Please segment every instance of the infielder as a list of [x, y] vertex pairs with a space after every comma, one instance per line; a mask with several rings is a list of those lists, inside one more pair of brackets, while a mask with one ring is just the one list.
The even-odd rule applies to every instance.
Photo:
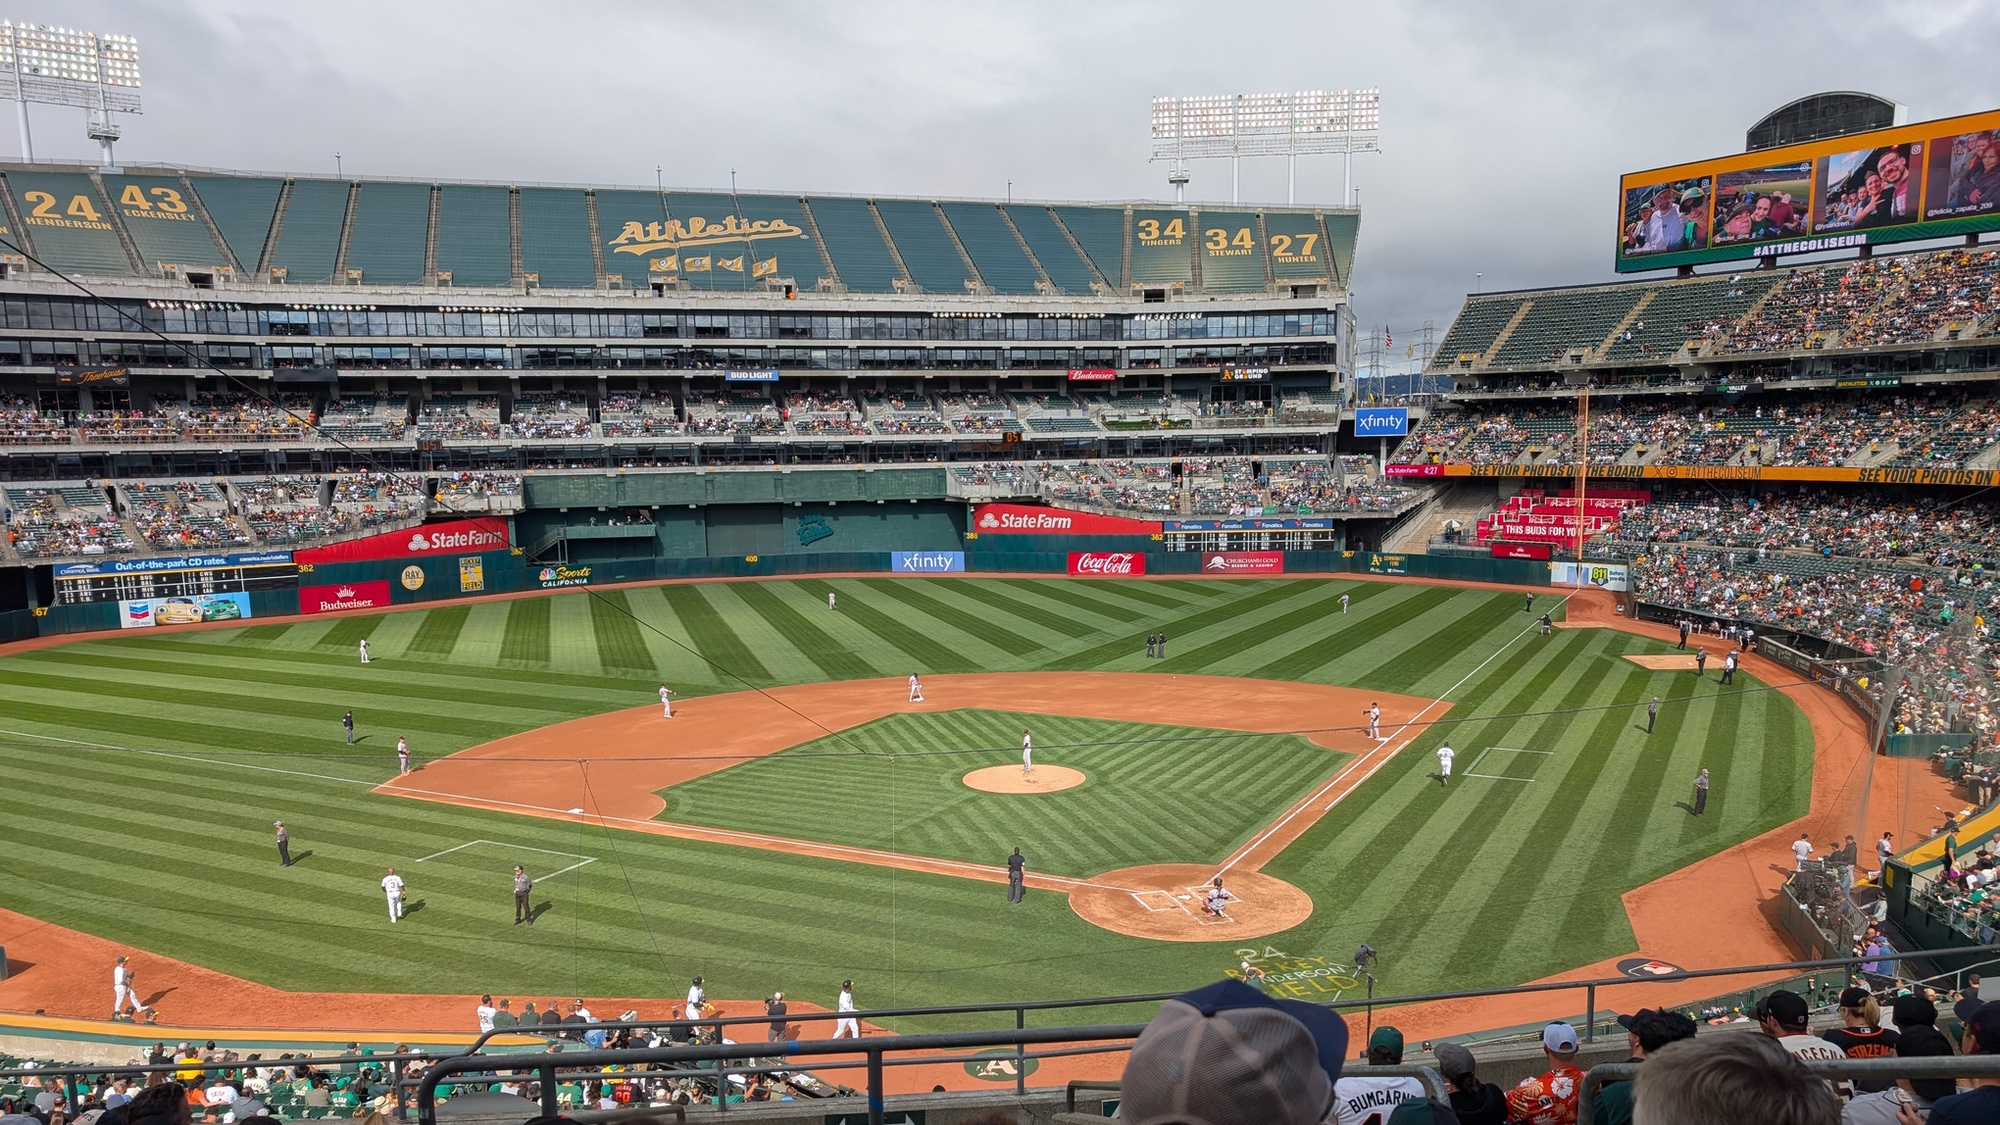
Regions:
[[[853, 995], [853, 983], [851, 979], [844, 981], [837, 1002], [837, 1011], [841, 1013], [852, 1013], [858, 1010], [855, 1005]], [[837, 1021], [833, 1038], [840, 1038], [849, 1033], [856, 1039], [861, 1038], [861, 1032], [856, 1018], [851, 1015], [845, 1015]]]
[[406, 738], [399, 736], [396, 751], [399, 763], [399, 775], [406, 775], [410, 774], [410, 754]]
[[1340, 609], [1342, 614], [1346, 614], [1349, 608], [1350, 596], [1344, 592], [1339, 598]]
[[360, 663], [364, 665], [370, 663], [370, 659], [367, 640], [365, 637], [360, 639], [359, 644], [359, 649]]
[[381, 881], [381, 885], [386, 895], [389, 918], [392, 923], [400, 921], [404, 915], [404, 882], [391, 866]]
[[1371, 702], [1370, 706], [1364, 713], [1367, 717], [1370, 737], [1377, 741], [1388, 741], [1380, 736], [1379, 732], [1380, 712], [1378, 704]]
[[529, 903], [532, 886], [532, 881], [522, 866], [516, 864], [513, 875], [513, 882], [516, 918], [514, 924], [533, 924], [533, 914]]
[[1022, 761], [1024, 773], [1024, 779], [1031, 779], [1033, 766], [1032, 759], [1032, 742], [1030, 732], [1024, 729], [1022, 740]]
[[1448, 742], [1437, 748], [1436, 755], [1440, 770], [1440, 786], [1447, 786], [1451, 773], [1455, 752]]
[[924, 701], [920, 679], [915, 673], [908, 678], [909, 702], [920, 702]]
[[663, 717], [674, 718], [672, 709], [671, 700], [673, 693], [667, 685], [661, 684], [658, 695], [663, 709]]
[[128, 1000], [132, 1013], [137, 1014], [141, 1009], [133, 982], [135, 976], [128, 967], [128, 958], [122, 954], [116, 960], [113, 973], [114, 995], [113, 1019], [123, 1018]]

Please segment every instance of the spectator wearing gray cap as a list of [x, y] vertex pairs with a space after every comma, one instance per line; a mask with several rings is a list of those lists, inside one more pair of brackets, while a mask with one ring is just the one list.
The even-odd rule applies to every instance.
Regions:
[[1319, 1125], [1328, 1118], [1348, 1041], [1346, 1022], [1327, 1008], [1270, 997], [1236, 980], [1225, 980], [1167, 1001], [1132, 1046], [1121, 1080], [1123, 1095], [1118, 1117], [1128, 1125], [1176, 1125], [1195, 1121], [1209, 1125]]
[[1439, 1072], [1449, 1085], [1450, 1105], [1462, 1125], [1505, 1125], [1507, 1114], [1504, 1093], [1496, 1084], [1480, 1081], [1476, 1073], [1476, 1061], [1472, 1052], [1466, 1047], [1457, 1043], [1444, 1042], [1437, 1045], [1434, 1052]]
[[[1650, 1009], [1641, 1009], [1633, 1014], [1619, 1016], [1616, 1022], [1628, 1032], [1629, 1062], [1640, 1063], [1670, 1043], [1695, 1037], [1698, 1027], [1692, 1019], [1679, 1012]], [[1610, 1125], [1630, 1125], [1633, 1119], [1633, 1083], [1617, 1079], [1601, 1087], [1593, 1101], [1594, 1110], [1593, 1121]]]
[[1835, 1125], [1840, 1119], [1840, 1106], [1829, 1085], [1798, 1065], [1774, 1038], [1744, 1034], [1713, 1034], [1667, 1044], [1643, 1065], [1633, 1086], [1634, 1125]]

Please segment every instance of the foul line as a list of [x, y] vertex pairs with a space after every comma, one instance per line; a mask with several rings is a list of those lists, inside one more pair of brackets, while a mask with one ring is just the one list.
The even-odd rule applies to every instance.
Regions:
[[476, 846], [481, 845], [569, 857], [582, 860], [580, 862], [553, 872], [536, 877], [536, 881], [545, 881], [576, 870], [597, 861], [597, 857], [586, 856], [582, 854], [489, 840], [481, 838], [449, 848], [418, 859], [412, 862], [421, 863]]
[[369, 781], [232, 761], [223, 761], [192, 755], [166, 751], [126, 747], [64, 738], [34, 733], [5, 730], [0, 730], [1, 735], [41, 740], [88, 748], [109, 750], [238, 768], [349, 784], [373, 786], [378, 783]]

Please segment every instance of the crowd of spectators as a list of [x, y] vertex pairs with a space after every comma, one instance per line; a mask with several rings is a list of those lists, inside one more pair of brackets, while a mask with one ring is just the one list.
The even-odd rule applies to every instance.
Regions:
[[1891, 258], [1905, 284], [1903, 291], [1858, 319], [1840, 341], [1845, 346], [1917, 342], [1931, 339], [1941, 328], [1951, 324], [1966, 325], [1982, 319], [1994, 311], [1993, 285], [1996, 266], [2000, 266], [2000, 252], [1964, 248]]
[[71, 439], [70, 433], [59, 417], [44, 414], [34, 402], [22, 396], [10, 396], [0, 399], [0, 444], [67, 444]]
[[604, 437], [645, 437], [678, 434], [684, 431], [677, 408], [670, 393], [657, 391], [649, 391], [642, 393], [620, 393], [606, 395], [600, 406], [601, 429]]
[[502, 435], [498, 398], [471, 396], [439, 396], [424, 403], [416, 418], [419, 438], [430, 440], [498, 440]]
[[1975, 568], [2000, 572], [2000, 502], [1978, 498], [1888, 497], [1874, 492], [1846, 493], [1817, 488], [1726, 493], [1712, 490], [1655, 491], [1650, 504], [1625, 508], [1609, 538], [1645, 544], [1682, 543], [1760, 551], [1805, 551], [1828, 557], [1905, 561], [1946, 568]]
[[183, 440], [194, 443], [299, 441], [317, 419], [312, 415], [310, 401], [305, 395], [287, 394], [272, 398], [229, 392], [204, 391], [197, 393], [188, 404], [175, 408], [175, 420]]
[[784, 432], [785, 420], [778, 406], [767, 398], [740, 399], [729, 393], [697, 393], [690, 394], [687, 400], [687, 432], [698, 435], [776, 435]]
[[508, 429], [516, 436], [526, 439], [572, 439], [592, 436], [592, 429], [587, 402], [580, 396], [553, 394], [526, 394], [515, 397]]
[[1825, 346], [1827, 338], [1870, 314], [1889, 292], [1903, 280], [1903, 258], [1804, 267], [1794, 271], [1779, 288], [1730, 332], [1726, 350], [1737, 352], [1779, 351]]
[[252, 545], [249, 534], [230, 516], [227, 504], [213, 485], [187, 481], [165, 486], [134, 481], [121, 486], [128, 503], [128, 515], [149, 548], [162, 551], [228, 550]]
[[100, 508], [72, 502], [62, 491], [9, 485], [0, 494], [0, 521], [5, 523], [8, 542], [23, 558], [41, 559], [128, 553], [139, 549], [108, 501]]
[[445, 502], [454, 499], [480, 499], [519, 496], [523, 487], [520, 474], [489, 472], [466, 472], [440, 474], [436, 481], [435, 498]]

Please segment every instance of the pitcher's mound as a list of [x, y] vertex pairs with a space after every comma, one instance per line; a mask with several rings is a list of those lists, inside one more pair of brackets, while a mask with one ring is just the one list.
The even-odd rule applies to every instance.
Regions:
[[1070, 892], [1070, 907], [1085, 921], [1120, 934], [1163, 941], [1216, 942], [1254, 938], [1284, 931], [1304, 922], [1312, 914], [1313, 902], [1305, 891], [1285, 881], [1257, 872], [1233, 871], [1223, 875], [1228, 898], [1220, 915], [1207, 914], [1203, 904], [1207, 883], [1217, 873], [1214, 866], [1167, 863], [1105, 872]]
[[1025, 777], [1019, 765], [999, 765], [971, 771], [962, 778], [963, 783], [970, 788], [986, 792], [1009, 794], [1028, 794], [1051, 793], [1079, 786], [1086, 780], [1086, 775], [1078, 770], [1061, 766], [1039, 765], [1034, 768], [1032, 777]]

